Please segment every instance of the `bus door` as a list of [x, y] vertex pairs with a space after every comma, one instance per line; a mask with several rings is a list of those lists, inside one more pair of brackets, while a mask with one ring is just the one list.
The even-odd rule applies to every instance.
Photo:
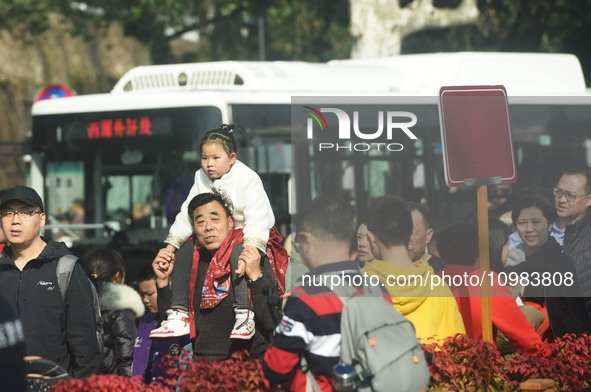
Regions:
[[[45, 211], [49, 230], [52, 236], [56, 238], [79, 240], [85, 236], [85, 232], [84, 228], [76, 225], [84, 224], [85, 211], [84, 206], [84, 184], [85, 182], [84, 161], [48, 161], [46, 165], [46, 182], [48, 185], [44, 199]], [[69, 223], [70, 227], [62, 227], [58, 230], [53, 228], [54, 225], [59, 225], [61, 223]]]
[[159, 192], [159, 177], [148, 171], [136, 171], [132, 173], [126, 173], [122, 170], [113, 170], [105, 169], [102, 174], [100, 179], [104, 210], [104, 221], [110, 221], [119, 222], [122, 229], [129, 229], [133, 231], [140, 229], [167, 229], [167, 220], [162, 210]]

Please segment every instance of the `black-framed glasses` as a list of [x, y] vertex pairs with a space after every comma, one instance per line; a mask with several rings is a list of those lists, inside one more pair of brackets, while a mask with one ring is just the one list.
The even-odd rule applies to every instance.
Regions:
[[1, 220], [12, 221], [15, 215], [19, 217], [21, 221], [30, 221], [32, 218], [32, 216], [38, 213], [41, 213], [41, 211], [32, 209], [21, 209], [17, 210], [6, 210], [0, 211]]
[[584, 197], [589, 195], [589, 193], [581, 195], [578, 195], [568, 192], [557, 187], [553, 187], [553, 194], [555, 198], [559, 199], [564, 196], [568, 202], [572, 202], [576, 201], [576, 199], [580, 197]]
[[300, 253], [300, 244], [302, 240], [306, 238], [306, 236], [312, 235], [310, 233], [302, 232], [297, 232], [293, 240], [293, 250], [294, 248], [295, 252]]

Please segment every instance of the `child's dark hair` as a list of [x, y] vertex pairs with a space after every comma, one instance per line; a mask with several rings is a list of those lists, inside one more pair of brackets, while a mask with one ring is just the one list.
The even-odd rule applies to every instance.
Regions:
[[118, 252], [112, 249], [106, 248], [100, 248], [89, 253], [86, 258], [85, 264], [88, 275], [93, 283], [97, 286], [99, 283], [110, 282], [119, 273], [121, 278], [124, 278], [125, 274], [124, 260]]
[[144, 265], [139, 271], [137, 275], [136, 282], [138, 283], [151, 280], [156, 281], [156, 275], [154, 271], [153, 267], [151, 263], [147, 263], [149, 264]]
[[200, 144], [200, 152], [202, 149], [204, 144], [211, 142], [220, 142], [228, 155], [230, 156], [232, 153], [237, 154], [237, 144], [236, 140], [234, 136], [234, 125], [221, 124], [217, 129], [214, 129], [207, 132], [205, 134], [202, 138]]

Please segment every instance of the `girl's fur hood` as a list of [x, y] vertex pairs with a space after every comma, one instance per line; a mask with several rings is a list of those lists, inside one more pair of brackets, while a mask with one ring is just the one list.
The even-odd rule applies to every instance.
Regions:
[[133, 288], [123, 284], [114, 284], [109, 282], [105, 282], [98, 287], [99, 302], [101, 311], [115, 311], [128, 309], [134, 313], [135, 319], [140, 317], [145, 313], [145, 308], [140, 296]]

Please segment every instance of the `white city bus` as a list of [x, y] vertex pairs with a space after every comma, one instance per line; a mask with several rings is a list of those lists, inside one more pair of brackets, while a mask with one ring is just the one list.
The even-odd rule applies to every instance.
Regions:
[[475, 198], [469, 189], [448, 189], [443, 178], [437, 94], [441, 85], [504, 84], [509, 94], [511, 123], [518, 167], [518, 182], [514, 187], [491, 188], [502, 195], [495, 202], [529, 190], [551, 188], [562, 169], [591, 164], [591, 104], [579, 64], [575, 56], [544, 54], [456, 53], [400, 56], [388, 59], [335, 61], [324, 64], [296, 62], [219, 62], [136, 67], [125, 74], [110, 93], [48, 100], [35, 103], [32, 110], [33, 124], [28, 183], [42, 193], [52, 222], [67, 221], [67, 209], [75, 199], [82, 199], [85, 207], [85, 236], [76, 235], [78, 226], [60, 226], [58, 234], [94, 244], [107, 237], [102, 227], [108, 222], [117, 229], [124, 230], [132, 243], [162, 240], [200, 165], [199, 141], [204, 132], [223, 123], [234, 123], [238, 126], [239, 158], [261, 175], [282, 231], [286, 233], [290, 221], [289, 188], [292, 168], [291, 117], [293, 96], [340, 96], [353, 97], [376, 96], [396, 98], [396, 110], [407, 110], [417, 115], [416, 141], [405, 144], [404, 151], [396, 153], [384, 151], [362, 153], [336, 152], [328, 161], [306, 146], [297, 153], [307, 166], [295, 173], [298, 205], [319, 194], [340, 194], [354, 199], [358, 216], [362, 216], [370, 200], [385, 193], [398, 194], [408, 199], [427, 201], [432, 208], [436, 222], [467, 219], [474, 211]]

